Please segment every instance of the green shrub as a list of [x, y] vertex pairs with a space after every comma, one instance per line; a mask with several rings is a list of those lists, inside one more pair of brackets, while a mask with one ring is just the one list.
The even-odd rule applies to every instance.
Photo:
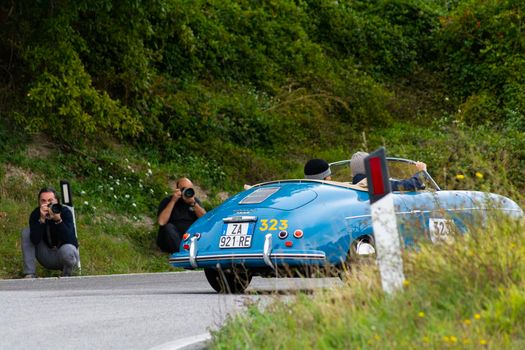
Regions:
[[[474, 122], [497, 122], [503, 125], [510, 114], [515, 125], [522, 127], [524, 118], [523, 109], [523, 96], [518, 87], [525, 83], [525, 66], [523, 62], [525, 47], [523, 42], [521, 13], [525, 10], [524, 2], [515, 0], [497, 1], [472, 0], [463, 2], [447, 16], [441, 18], [442, 29], [436, 35], [435, 46], [442, 54], [435, 62], [438, 68], [446, 73], [448, 88], [463, 100], [474, 99], [466, 102], [468, 108], [472, 109], [472, 103], [480, 102], [479, 110], [489, 106], [489, 111], [477, 117], [466, 118]], [[500, 112], [494, 113], [497, 108]]]
[[314, 21], [311, 25], [311, 35], [320, 43], [329, 48], [329, 53], [335, 57], [342, 58], [352, 57], [357, 65], [369, 72], [384, 77], [393, 77], [404, 76], [412, 72], [420, 61], [428, 59], [431, 54], [431, 33], [438, 26], [437, 13], [427, 2], [421, 1], [406, 0], [404, 1], [359, 1], [348, 3], [317, 1], [310, 1], [308, 9]]

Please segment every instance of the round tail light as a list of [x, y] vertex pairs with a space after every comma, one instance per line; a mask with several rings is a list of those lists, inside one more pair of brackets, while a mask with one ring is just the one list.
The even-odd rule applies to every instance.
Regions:
[[190, 235], [189, 233], [184, 233], [182, 237], [182, 238], [184, 241], [189, 239]]
[[303, 231], [299, 229], [297, 230], [295, 230], [293, 236], [298, 239], [303, 237], [304, 235]]
[[283, 230], [279, 232], [278, 236], [280, 239], [284, 239], [288, 237], [288, 232], [285, 230]]

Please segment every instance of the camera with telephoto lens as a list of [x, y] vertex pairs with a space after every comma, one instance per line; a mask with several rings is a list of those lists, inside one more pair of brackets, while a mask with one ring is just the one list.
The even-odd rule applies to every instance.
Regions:
[[190, 198], [194, 196], [195, 194], [195, 192], [193, 188], [182, 188], [181, 191], [182, 195], [187, 198]]
[[57, 203], [52, 203], [48, 205], [49, 211], [55, 214], [59, 214], [61, 213], [63, 208], [61, 204]]

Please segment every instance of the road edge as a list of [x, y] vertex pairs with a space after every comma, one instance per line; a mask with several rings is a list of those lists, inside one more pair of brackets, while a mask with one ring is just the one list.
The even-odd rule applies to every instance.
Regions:
[[206, 349], [205, 345], [211, 338], [211, 333], [204, 333], [198, 335], [184, 338], [158, 345], [149, 349], [150, 350], [170, 350], [195, 349]]

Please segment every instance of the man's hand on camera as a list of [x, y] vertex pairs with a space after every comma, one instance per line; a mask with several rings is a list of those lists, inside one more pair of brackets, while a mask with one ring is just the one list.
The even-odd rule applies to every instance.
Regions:
[[[44, 224], [45, 220], [52, 220], [58, 223], [62, 221], [60, 213], [55, 213], [51, 210], [50, 205], [51, 207], [51, 203], [47, 203], [49, 204], [44, 204], [40, 206], [40, 216], [39, 221]], [[57, 202], [53, 202], [54, 205]]]
[[49, 218], [55, 222], [56, 223], [60, 223], [62, 221], [60, 213], [55, 213], [50, 210], [49, 213]]
[[176, 202], [182, 197], [182, 193], [180, 189], [178, 188], [176, 188], [174, 192], [171, 200], [174, 202]]
[[185, 202], [192, 207], [194, 207], [196, 203], [195, 197], [183, 197]]
[[40, 206], [40, 217], [39, 219], [40, 223], [44, 223], [46, 219], [50, 217], [49, 213], [50, 211], [47, 203]]

